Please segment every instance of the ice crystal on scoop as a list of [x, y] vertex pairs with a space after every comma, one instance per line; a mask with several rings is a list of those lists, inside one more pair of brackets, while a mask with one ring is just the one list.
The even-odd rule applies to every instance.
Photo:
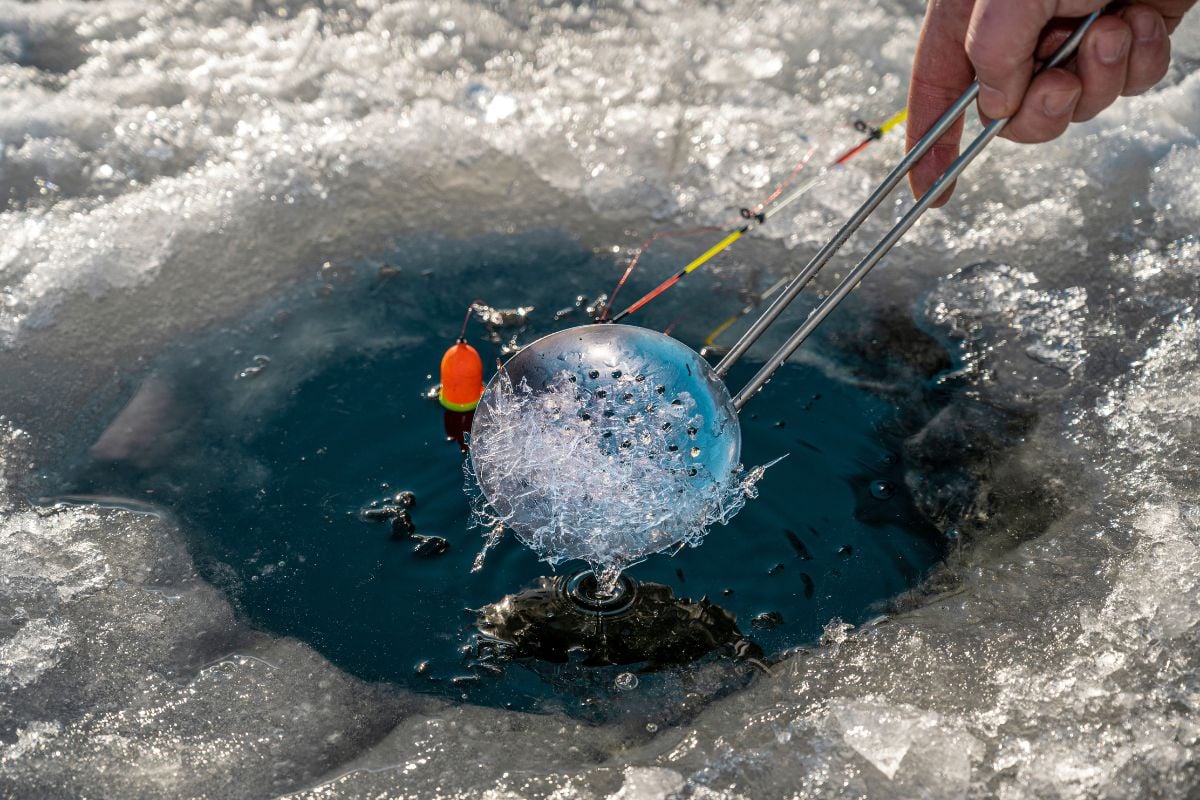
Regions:
[[566, 369], [536, 392], [523, 380], [516, 385], [503, 371], [489, 390], [471, 441], [472, 464], [480, 489], [475, 508], [481, 522], [491, 528], [502, 523], [551, 565], [578, 558], [589, 563], [604, 585], [613, 585], [621, 570], [649, 555], [682, 545], [697, 546], [714, 523], [726, 524], [756, 492], [755, 485], [765, 468], [744, 471], [736, 462], [714, 471], [705, 457], [706, 447], [729, 447], [730, 425], [707, 425], [694, 396], [686, 391], [673, 394], [640, 372], [585, 370], [582, 377]]

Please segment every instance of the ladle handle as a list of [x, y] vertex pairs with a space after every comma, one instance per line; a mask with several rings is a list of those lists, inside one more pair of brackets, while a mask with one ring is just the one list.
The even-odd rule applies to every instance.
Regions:
[[955, 122], [978, 96], [979, 84], [975, 81], [936, 122], [925, 135], [921, 138], [839, 230], [785, 286], [783, 290], [742, 336], [732, 346], [715, 368], [717, 375], [724, 377], [730, 369], [775, 321], [816, 275], [901, 181], [914, 166]]
[[[785, 362], [816, 328], [858, 285], [864, 278], [992, 140], [1000, 133], [1008, 122], [1006, 117], [989, 123], [903, 217], [810, 314], [806, 320], [768, 360], [734, 398], [734, 406], [738, 410], [767, 383], [776, 370]], [[979, 92], [979, 82], [974, 82], [952, 106], [916, 144], [847, 222], [788, 285], [783, 292], [738, 341], [715, 369], [723, 376], [729, 369], [778, 317], [788, 305], [871, 214], [920, 159], [963, 113]], [[1086, 17], [1067, 40], [1039, 68], [1037, 74], [1060, 65], [1074, 53], [1086, 32], [1102, 12], [1097, 10]]]

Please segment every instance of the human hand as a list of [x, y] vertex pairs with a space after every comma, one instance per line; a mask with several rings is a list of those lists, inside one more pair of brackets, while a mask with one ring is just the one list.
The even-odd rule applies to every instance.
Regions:
[[[977, 78], [981, 85], [977, 104], [981, 115], [987, 119], [1012, 118], [1001, 135], [1015, 141], [1029, 143], [1048, 141], [1062, 134], [1070, 122], [1089, 120], [1121, 96], [1142, 94], [1165, 76], [1170, 60], [1170, 34], [1196, 0], [1147, 0], [1099, 17], [1085, 34], [1071, 68], [1050, 69], [1034, 78], [1035, 58], [1045, 58], [1070, 35], [1078, 19], [1106, 5], [1104, 0], [930, 0], [916, 51], [908, 101], [907, 143], [910, 148]], [[958, 155], [963, 126], [961, 118], [910, 172], [910, 183], [915, 196], [924, 193]], [[934, 205], [945, 204], [953, 190], [953, 186]]]

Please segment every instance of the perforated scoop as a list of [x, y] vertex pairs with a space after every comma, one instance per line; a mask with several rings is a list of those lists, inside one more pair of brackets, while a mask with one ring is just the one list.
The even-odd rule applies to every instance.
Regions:
[[[511, 358], [487, 386], [491, 391], [505, 374], [515, 386], [525, 382], [536, 394], [565, 376], [572, 379], [597, 425], [605, 426], [604, 420], [616, 420], [607, 427], [615, 433], [631, 414], [646, 414], [648, 403], [657, 404], [659, 412], [671, 406], [681, 407], [686, 396], [695, 402], [694, 413], [704, 420], [698, 431], [689, 437], [687, 425], [673, 426], [664, 438], [689, 451], [700, 450], [693, 460], [714, 475], [725, 474], [738, 462], [741, 441], [740, 430], [731, 396], [711, 366], [700, 355], [677, 340], [652, 330], [629, 325], [595, 324], [575, 327], [548, 335], [528, 345]], [[476, 415], [476, 425], [490, 413], [485, 403]]]
[[742, 498], [738, 483], [741, 433], [733, 402], [723, 382], [697, 353], [667, 335], [628, 325], [599, 324], [577, 327], [546, 336], [518, 352], [492, 377], [472, 424], [471, 459], [477, 480], [494, 516], [551, 563], [582, 558], [597, 569], [620, 568], [680, 543], [697, 544], [707, 526], [731, 517]]

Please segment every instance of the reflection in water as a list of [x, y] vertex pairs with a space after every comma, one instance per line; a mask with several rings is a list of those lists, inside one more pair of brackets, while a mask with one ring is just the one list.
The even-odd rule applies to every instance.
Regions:
[[476, 623], [479, 630], [500, 656], [512, 659], [528, 658], [559, 664], [571, 661], [587, 666], [640, 665], [647, 671], [691, 662], [720, 649], [740, 659], [762, 663], [763, 651], [740, 632], [733, 614], [704, 597], [697, 601], [676, 597], [669, 587], [659, 583], [634, 581], [623, 575], [616, 596], [603, 599], [596, 596], [595, 580], [589, 571], [569, 578], [540, 577], [536, 586], [508, 596], [483, 608]]
[[468, 452], [467, 438], [474, 418], [474, 411], [462, 412], [446, 410], [443, 415], [443, 425], [447, 440], [457, 443], [462, 453]]
[[112, 421], [91, 446], [89, 453], [97, 462], [125, 463], [140, 469], [149, 469], [166, 460], [179, 445], [184, 435], [190, 405], [169, 382], [156, 374], [152, 374], [142, 384]]

